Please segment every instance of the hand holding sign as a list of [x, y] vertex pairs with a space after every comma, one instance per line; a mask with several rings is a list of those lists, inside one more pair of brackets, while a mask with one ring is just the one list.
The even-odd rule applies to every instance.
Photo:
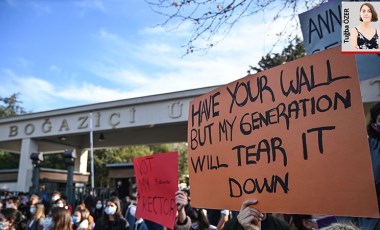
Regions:
[[188, 130], [189, 156], [188, 161], [193, 206], [206, 208], [238, 210], [241, 203], [253, 196], [261, 201], [255, 207], [263, 212], [335, 215], [377, 217], [378, 212], [371, 164], [356, 66], [354, 56], [342, 55], [337, 47], [243, 78], [214, 90], [194, 100], [190, 103]]
[[176, 204], [174, 199], [174, 195], [177, 190], [178, 182], [178, 152], [171, 152], [167, 153], [156, 154], [151, 156], [135, 158], [134, 161], [134, 166], [137, 185], [139, 196], [139, 201], [137, 205], [137, 211], [136, 216], [150, 220], [173, 229], [174, 225], [175, 217], [177, 210]]

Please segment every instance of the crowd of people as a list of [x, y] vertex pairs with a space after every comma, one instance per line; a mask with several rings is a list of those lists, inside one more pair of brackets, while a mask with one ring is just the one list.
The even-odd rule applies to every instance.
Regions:
[[[49, 199], [45, 195], [41, 197], [35, 194], [28, 195], [20, 192], [17, 197], [10, 193], [0, 201], [0, 229], [11, 230], [128, 230], [162, 230], [167, 228], [151, 221], [136, 216], [138, 197], [136, 192], [120, 199], [116, 194], [112, 194], [106, 199], [97, 198], [90, 195], [80, 204], [73, 208], [59, 192], [53, 192]], [[177, 209], [174, 230], [210, 230], [214, 229], [237, 230], [310, 230], [314, 229], [333, 230], [380, 230], [380, 219], [372, 218], [337, 217], [331, 216], [296, 215], [278, 215], [260, 212], [255, 206], [258, 200], [252, 199], [244, 201], [239, 212], [232, 212], [228, 210], [208, 210], [191, 206], [191, 199], [190, 188], [189, 186], [174, 194]], [[377, 103], [370, 111], [370, 121], [368, 125], [368, 139], [377, 193], [379, 202], [380, 188], [380, 103]]]
[[[136, 217], [137, 204], [138, 200], [135, 193], [120, 199], [118, 196], [112, 195], [105, 200], [89, 195], [85, 201], [74, 208], [64, 200], [59, 192], [54, 192], [48, 201], [42, 199], [37, 195], [33, 194], [29, 196], [21, 192], [17, 197], [10, 194], [0, 202], [0, 229], [13, 230], [133, 230], [163, 230], [168, 228], [148, 220]], [[272, 229], [280, 230], [285, 229], [298, 230], [321, 229], [320, 220], [326, 220], [326, 217], [317, 217], [309, 215], [277, 215], [266, 213], [262, 213], [254, 208], [258, 200], [248, 200], [243, 203], [240, 212], [232, 212], [228, 210], [214, 210], [197, 208], [191, 207], [191, 199], [189, 187], [174, 194], [178, 210], [175, 222], [174, 230], [203, 230], [224, 229], [228, 230], [239, 229], [265, 230]], [[330, 230], [336, 229], [358, 230], [354, 223], [348, 224], [338, 224], [336, 217], [334, 220], [329, 222], [328, 227], [322, 228]]]

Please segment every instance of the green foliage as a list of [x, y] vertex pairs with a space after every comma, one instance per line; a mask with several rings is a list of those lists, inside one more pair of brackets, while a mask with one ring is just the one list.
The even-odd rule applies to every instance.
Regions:
[[0, 151], [0, 169], [17, 169], [19, 166], [19, 160], [20, 156], [19, 154], [4, 152], [5, 151]]
[[0, 118], [10, 117], [26, 113], [24, 109], [21, 105], [22, 103], [19, 99], [20, 93], [15, 93], [8, 97], [0, 97]]
[[44, 154], [44, 159], [41, 163], [41, 167], [45, 168], [60, 169], [66, 170], [67, 168], [63, 155], [63, 153], [58, 153], [56, 154]]
[[[179, 177], [182, 178], [188, 173], [187, 166], [187, 149], [185, 143], [177, 143], [175, 144], [146, 145], [136, 146], [131, 146], [119, 148], [101, 149], [94, 151], [94, 160], [95, 182], [95, 187], [103, 187], [108, 186], [108, 170], [106, 167], [107, 164], [133, 162], [134, 157], [139, 157], [168, 152], [179, 151]], [[88, 167], [89, 172], [91, 168], [91, 162], [89, 158]]]
[[283, 49], [281, 53], [269, 53], [262, 57], [258, 64], [258, 67], [254, 67], [250, 66], [250, 70], [247, 71], [249, 75], [252, 69], [253, 70], [257, 72], [260, 72], [271, 68], [285, 63], [291, 61], [295, 60], [302, 57], [306, 55], [303, 43], [301, 39], [297, 37], [292, 41], [290, 42], [288, 46]]
[[[20, 94], [19, 93], [15, 93], [8, 97], [1, 97], [0, 95], [0, 118], [10, 117], [25, 113], [25, 110], [19, 105], [22, 103], [19, 99]], [[0, 169], [16, 169], [19, 167], [19, 163], [20, 155], [18, 154], [6, 152], [4, 151], [0, 151]]]

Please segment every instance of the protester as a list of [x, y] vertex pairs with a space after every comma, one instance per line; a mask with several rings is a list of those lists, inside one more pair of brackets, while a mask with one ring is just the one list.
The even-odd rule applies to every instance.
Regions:
[[29, 211], [31, 215], [31, 217], [28, 222], [27, 225], [26, 230], [42, 230], [44, 229], [45, 217], [45, 208], [43, 204], [44, 203], [38, 203], [30, 205], [30, 209]]
[[229, 219], [230, 211], [228, 210], [221, 210], [211, 209], [207, 209], [207, 216], [210, 223], [211, 224], [217, 227], [217, 229], [223, 229], [224, 225]]
[[95, 223], [102, 217], [104, 209], [103, 208], [103, 203], [101, 198], [96, 198], [95, 201], [95, 208], [92, 214]]
[[[379, 211], [380, 209], [380, 102], [376, 103], [370, 110], [370, 120], [367, 126], [368, 138], [370, 151], [373, 170], [376, 188]], [[363, 229], [380, 229], [380, 218], [359, 218], [359, 227]]]
[[61, 207], [54, 207], [51, 209], [52, 225], [51, 229], [54, 230], [72, 230], [71, 219], [71, 215], [69, 210]]
[[133, 193], [130, 197], [131, 203], [128, 208], [125, 215], [125, 219], [126, 219], [129, 225], [130, 229], [135, 230], [148, 230], [148, 228], [144, 220], [144, 219], [136, 217], [137, 203], [138, 202], [137, 197], [137, 193]]
[[233, 218], [226, 223], [224, 229], [229, 230], [239, 230], [243, 229], [248, 230], [260, 230], [258, 229], [267, 230], [289, 230], [289, 225], [285, 222], [269, 214], [264, 214], [252, 207], [254, 205], [258, 203], [258, 201], [253, 199], [244, 201], [242, 205], [239, 213], [237, 218]]
[[319, 230], [361, 230], [356, 226], [351, 224], [335, 223], [327, 227], [322, 228]]
[[25, 215], [21, 213], [18, 209], [19, 203], [18, 197], [13, 196], [6, 199], [6, 208], [12, 208], [16, 210], [16, 215], [17, 215], [15, 228], [18, 230], [22, 230], [26, 228], [27, 219]]
[[72, 216], [73, 228], [75, 230], [90, 230], [92, 229], [92, 225], [90, 223], [89, 218], [90, 214], [88, 210], [85, 208], [81, 208], [83, 209], [78, 209], [75, 211], [74, 212]]
[[4, 208], [6, 209], [2, 209], [0, 213], [0, 221], [2, 228], [2, 229], [13, 230], [17, 230], [16, 225], [17, 227], [17, 213], [16, 209], [10, 208]]
[[177, 205], [178, 215], [176, 220], [175, 229], [178, 230], [189, 230], [187, 229], [194, 230], [205, 230], [218, 229], [214, 226], [209, 224], [209, 222], [204, 209], [192, 208], [186, 214], [185, 207], [188, 203], [188, 199], [186, 195], [183, 191], [178, 191], [175, 195], [175, 200]]
[[28, 204], [28, 208], [26, 216], [28, 220], [33, 216], [30, 212], [30, 207], [31, 207], [40, 202], [41, 202], [39, 196], [35, 194], [32, 194], [29, 199]]
[[120, 201], [118, 197], [114, 196], [112, 196], [107, 200], [107, 205], [105, 209], [104, 215], [96, 222], [94, 230], [125, 230], [129, 229], [128, 226], [127, 222], [123, 217], [121, 213]]

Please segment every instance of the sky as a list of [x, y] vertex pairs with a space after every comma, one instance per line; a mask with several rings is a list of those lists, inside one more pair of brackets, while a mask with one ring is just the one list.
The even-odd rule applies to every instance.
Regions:
[[145, 96], [225, 84], [246, 76], [249, 65], [256, 66], [261, 57], [266, 55], [278, 38], [274, 35], [284, 28], [284, 20], [272, 23], [268, 13], [242, 19], [219, 44], [206, 52], [182, 56], [186, 50], [182, 46], [187, 42], [192, 29], [187, 23], [173, 31], [156, 25], [166, 19], [151, 10], [145, 1], [140, 0], [0, 0], [0, 97], [6, 97], [18, 92], [23, 108], [29, 112], [39, 112], [109, 101]]

